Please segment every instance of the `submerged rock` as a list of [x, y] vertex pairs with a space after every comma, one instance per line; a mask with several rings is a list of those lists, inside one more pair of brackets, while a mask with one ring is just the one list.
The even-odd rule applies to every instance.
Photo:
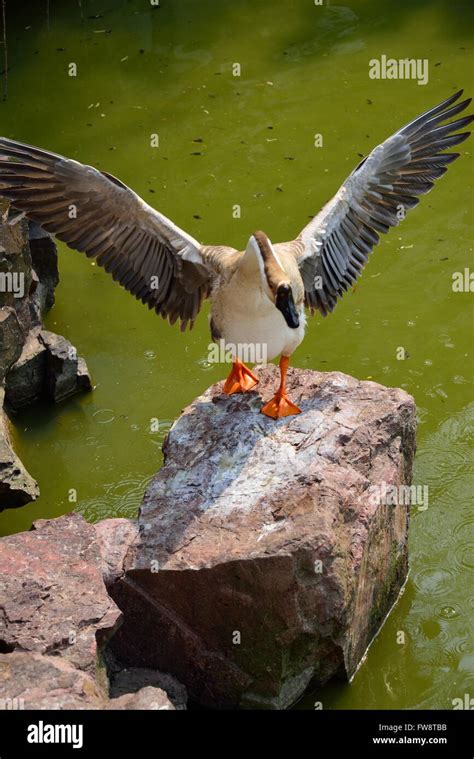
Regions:
[[[139, 516], [140, 538], [132, 537], [123, 575], [109, 589], [124, 614], [124, 622], [110, 643], [118, 658], [130, 667], [150, 667], [170, 672], [183, 682], [196, 702], [215, 707], [286, 708], [302, 694], [309, 683], [323, 684], [336, 673], [350, 679], [399, 594], [407, 574], [408, 507], [379, 505], [374, 497], [376, 488], [410, 483], [415, 445], [415, 403], [404, 391], [358, 381], [343, 374], [293, 370], [289, 374], [290, 395], [304, 413], [275, 422], [260, 414], [261, 398], [255, 392], [242, 396], [222, 396], [222, 383], [213, 386], [185, 409], [165, 440], [165, 464], [147, 490]], [[265, 400], [273, 394], [279, 371], [271, 365], [260, 371], [259, 393]]]

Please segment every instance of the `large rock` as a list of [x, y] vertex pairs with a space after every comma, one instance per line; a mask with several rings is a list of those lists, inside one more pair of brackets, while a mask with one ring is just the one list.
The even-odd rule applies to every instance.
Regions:
[[40, 493], [36, 482], [27, 471], [13, 449], [11, 444], [7, 417], [2, 407], [3, 403], [4, 391], [0, 386], [0, 510], [21, 506], [36, 499]]
[[357, 380], [342, 374], [293, 370], [288, 374], [291, 396], [304, 413], [275, 422], [259, 413], [262, 401], [274, 393], [279, 371], [272, 365], [260, 372], [259, 394], [225, 397], [220, 382], [184, 410], [165, 442], [165, 465], [149, 486], [139, 515], [140, 540], [131, 545], [125, 564], [126, 572], [109, 589], [126, 618], [110, 644], [120, 660], [129, 666], [150, 667], [173, 673], [186, 685], [192, 698], [207, 706], [285, 708], [298, 698], [310, 682], [321, 685], [336, 673], [350, 679], [401, 590], [407, 574], [408, 507], [377, 504], [375, 489], [410, 483], [415, 444], [415, 404], [404, 391]]
[[57, 519], [36, 521], [32, 531], [15, 534], [0, 540], [0, 651], [7, 652], [18, 650], [60, 656], [94, 677], [98, 663], [98, 652], [115, 630], [121, 617], [120, 611], [108, 595], [102, 577], [102, 561], [94, 527], [77, 514], [71, 514]]

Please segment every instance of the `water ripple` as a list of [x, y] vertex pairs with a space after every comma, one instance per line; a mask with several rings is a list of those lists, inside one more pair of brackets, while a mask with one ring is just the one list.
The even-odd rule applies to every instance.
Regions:
[[150, 480], [149, 476], [144, 477], [129, 475], [117, 482], [104, 485], [102, 496], [85, 500], [78, 503], [75, 511], [82, 514], [87, 521], [96, 522], [102, 519], [117, 517], [136, 518], [142, 501], [145, 490]]
[[101, 424], [108, 424], [114, 421], [115, 417], [114, 410], [105, 408], [96, 411], [92, 414], [95, 421]]
[[414, 583], [419, 591], [426, 594], [437, 595], [441, 595], [449, 591], [454, 587], [455, 581], [454, 572], [451, 570], [437, 567], [425, 567], [413, 576]]

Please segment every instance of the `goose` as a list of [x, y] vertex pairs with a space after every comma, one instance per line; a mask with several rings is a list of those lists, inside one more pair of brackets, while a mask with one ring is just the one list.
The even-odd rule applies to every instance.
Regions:
[[212, 339], [231, 347], [232, 368], [222, 390], [227, 394], [250, 391], [259, 379], [244, 363], [239, 346], [264, 346], [267, 361], [280, 356], [280, 383], [274, 396], [260, 410], [273, 420], [300, 413], [301, 409], [288, 398], [286, 381], [290, 357], [303, 339], [306, 325], [305, 309], [327, 316], [347, 290], [355, 284], [380, 236], [394, 227], [447, 170], [447, 166], [461, 154], [443, 151], [463, 142], [471, 132], [459, 132], [474, 120], [474, 114], [448, 121], [462, 112], [472, 100], [459, 101], [461, 90], [408, 123], [371, 151], [357, 166], [332, 198], [291, 242], [273, 244], [267, 234], [258, 230], [251, 235], [244, 251], [221, 245], [202, 245], [111, 174], [53, 153], [6, 138], [0, 138], [0, 194], [10, 200], [12, 207], [72, 247], [91, 257], [130, 293], [173, 325], [179, 318], [182, 330], [192, 326], [205, 298], [211, 298], [210, 323]]

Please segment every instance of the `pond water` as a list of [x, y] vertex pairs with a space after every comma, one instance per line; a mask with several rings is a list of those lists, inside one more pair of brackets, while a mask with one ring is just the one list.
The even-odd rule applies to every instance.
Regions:
[[[243, 247], [253, 230], [263, 228], [274, 241], [291, 239], [330, 197], [365, 153], [413, 117], [463, 86], [472, 94], [472, 6], [448, 1], [386, 2], [371, 0], [317, 6], [309, 0], [225, 0], [163, 0], [158, 9], [143, 0], [83, 2], [50, 3], [25, 3], [8, 9], [9, 80], [7, 101], [0, 104], [2, 132], [7, 136], [52, 150], [112, 172], [199, 240]], [[473, 294], [452, 292], [452, 272], [463, 272], [472, 260], [472, 139], [460, 147], [464, 154], [403, 224], [378, 246], [356, 290], [347, 294], [331, 317], [311, 319], [305, 341], [292, 358], [296, 366], [340, 371], [405, 389], [416, 398], [420, 420], [414, 483], [429, 487], [429, 508], [414, 508], [411, 526], [411, 574], [406, 590], [351, 685], [337, 682], [302, 700], [297, 708], [312, 709], [318, 701], [326, 708], [451, 708], [453, 698], [474, 693], [474, 531], [472, 466], [469, 432], [473, 419]], [[67, 336], [87, 359], [96, 390], [55, 407], [42, 404], [19, 414], [14, 435], [17, 451], [42, 488], [38, 503], [0, 514], [2, 534], [29, 528], [33, 519], [58, 516], [75, 508], [91, 520], [112, 516], [135, 516], [146, 484], [162, 463], [161, 442], [184, 405], [225, 374], [228, 367], [208, 364], [207, 308], [192, 332], [182, 334], [146, 310], [86, 258], [60, 244], [61, 283], [46, 327]], [[369, 59], [382, 56], [429, 59], [429, 82], [368, 79]], [[150, 147], [150, 134], [159, 134], [159, 148]], [[150, 432], [150, 419], [160, 419], [159, 431]], [[69, 63], [77, 64], [77, 77], [68, 76]], [[323, 147], [315, 148], [315, 134], [323, 134]], [[406, 350], [406, 360], [396, 359], [400, 346]], [[241, 218], [233, 218], [234, 205], [241, 206]], [[69, 501], [71, 489], [77, 490], [77, 504]], [[241, 65], [240, 77], [232, 75], [235, 62]], [[399, 631], [405, 632], [405, 643], [396, 642]]]

